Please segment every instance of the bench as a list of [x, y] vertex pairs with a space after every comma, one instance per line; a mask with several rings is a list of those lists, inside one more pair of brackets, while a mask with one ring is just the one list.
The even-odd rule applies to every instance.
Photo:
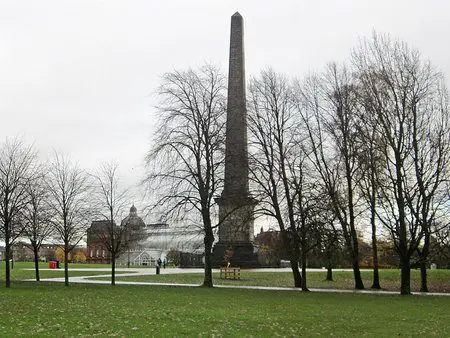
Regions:
[[220, 279], [232, 279], [237, 280], [235, 279], [240, 279], [240, 267], [220, 267]]

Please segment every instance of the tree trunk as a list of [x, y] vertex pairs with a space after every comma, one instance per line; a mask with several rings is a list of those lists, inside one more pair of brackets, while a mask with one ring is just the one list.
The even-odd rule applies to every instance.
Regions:
[[410, 295], [411, 293], [410, 280], [410, 270], [409, 259], [405, 259], [405, 258], [401, 256], [400, 258], [401, 260], [401, 295]]
[[[376, 168], [375, 152], [373, 143], [371, 141], [370, 150], [370, 208], [371, 214], [370, 219], [372, 235], [372, 243], [373, 265], [373, 280], [371, 288], [374, 289], [381, 289], [379, 278], [378, 253], [377, 246], [376, 223], [376, 205], [377, 185], [375, 172]], [[373, 128], [373, 133], [375, 130]]]
[[301, 258], [302, 271], [302, 275], [301, 284], [302, 291], [311, 291], [307, 288], [306, 269], [307, 262], [306, 258], [306, 254], [303, 249], [302, 251]]
[[421, 252], [419, 253], [420, 257], [420, 263], [421, 281], [421, 285], [420, 292], [428, 292], [427, 279], [427, 271], [426, 271], [428, 263], [428, 259], [430, 243], [430, 236], [429, 231], [425, 231], [424, 245]]
[[111, 267], [112, 271], [111, 276], [111, 285], [115, 286], [115, 273], [116, 265], [115, 252], [111, 252]]
[[36, 281], [38, 282], [40, 281], [39, 270], [39, 258], [38, 247], [35, 245], [33, 245], [34, 258], [35, 274]]
[[426, 260], [422, 260], [421, 258], [420, 265], [421, 283], [420, 293], [421, 292], [427, 292], [429, 291], [427, 285], [427, 264]]
[[204, 279], [203, 286], [206, 287], [213, 287], [212, 268], [212, 245], [214, 241], [214, 236], [211, 230], [207, 230], [204, 238], [205, 252], [205, 264]]
[[375, 222], [375, 215], [373, 214], [371, 215], [372, 231], [372, 240], [373, 262], [373, 282], [371, 288], [374, 289], [381, 289], [379, 278], [378, 256], [377, 249], [376, 227]]
[[294, 278], [294, 287], [299, 288], [303, 287], [302, 286], [302, 277], [299, 268], [298, 264], [298, 260], [292, 259], [291, 257], [290, 262], [290, 263]]
[[381, 289], [380, 283], [379, 280], [379, 271], [378, 266], [375, 266], [375, 258], [374, 256], [374, 260], [373, 277], [373, 283], [371, 287], [373, 289]]
[[66, 241], [64, 249], [64, 270], [65, 286], [69, 286], [69, 282], [68, 265], [69, 247]]
[[355, 289], [362, 290], [364, 289], [364, 285], [362, 280], [361, 275], [358, 258], [358, 255], [352, 255], [353, 257], [353, 268], [355, 284]]
[[[361, 274], [359, 265], [359, 261], [358, 246], [356, 237], [354, 237], [353, 242], [353, 249], [351, 254], [352, 260], [353, 269], [355, 284], [355, 289], [362, 290], [364, 289], [364, 285], [361, 276]], [[356, 230], [355, 232], [353, 228], [352, 230], [352, 234], [354, 231], [354, 236], [356, 236]]]
[[[353, 196], [354, 190], [352, 182], [353, 182], [353, 178], [351, 172], [351, 167], [348, 156], [345, 156], [346, 177], [347, 183], [347, 199], [349, 215], [349, 223], [351, 238], [351, 249], [353, 262], [353, 266], [355, 285], [355, 289], [364, 290], [364, 285], [361, 278], [359, 263], [359, 253], [358, 238], [355, 227], [354, 199]], [[345, 135], [344, 140], [345, 145], [346, 143], [346, 140], [349, 135]], [[343, 146], [347, 149], [346, 145]]]
[[116, 250], [116, 239], [114, 231], [114, 214], [112, 205], [111, 204], [110, 211], [110, 245], [111, 271], [111, 285], [114, 286], [115, 284], [115, 278]]
[[6, 271], [4, 272], [6, 273], [5, 278], [6, 284], [6, 288], [10, 288], [11, 284], [11, 279], [10, 262], [11, 252], [11, 248], [9, 240], [9, 236], [5, 238], [5, 267]]
[[[306, 252], [307, 252], [306, 236], [304, 228], [303, 229], [301, 235], [301, 261], [302, 273], [301, 277], [302, 277], [301, 281], [301, 285], [302, 291], [310, 291], [307, 287], [306, 269], [307, 263], [307, 256]], [[305, 223], [301, 226], [305, 227]]]
[[332, 267], [331, 264], [327, 266], [327, 271], [326, 280], [329, 281], [333, 281], [332, 271]]
[[[284, 247], [288, 249], [290, 264], [293, 273], [294, 281], [294, 287], [301, 288], [302, 286], [302, 277], [299, 268], [299, 252], [298, 247], [299, 243], [293, 237], [292, 242], [289, 238], [288, 233], [285, 229], [283, 232], [282, 230], [282, 235]], [[292, 233], [292, 236], [294, 236], [296, 234]]]

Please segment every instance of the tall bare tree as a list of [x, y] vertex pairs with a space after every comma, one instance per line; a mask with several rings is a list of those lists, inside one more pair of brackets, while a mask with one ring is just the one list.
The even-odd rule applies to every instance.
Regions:
[[377, 211], [377, 200], [380, 195], [380, 187], [378, 183], [380, 180], [380, 173], [384, 171], [385, 165], [383, 161], [383, 136], [379, 134], [378, 121], [376, 115], [368, 114], [369, 109], [363, 109], [367, 102], [364, 97], [364, 91], [359, 90], [358, 94], [361, 104], [361, 109], [358, 115], [357, 130], [358, 136], [357, 140], [359, 149], [358, 158], [359, 166], [358, 179], [361, 196], [365, 199], [370, 215], [372, 253], [373, 275], [372, 289], [381, 289], [379, 274], [377, 235]]
[[55, 152], [53, 161], [50, 163], [47, 178], [47, 189], [50, 196], [49, 204], [54, 214], [52, 220], [53, 227], [56, 238], [62, 242], [64, 253], [64, 265], [65, 285], [69, 287], [69, 276], [68, 272], [69, 262], [69, 254], [84, 237], [92, 215], [92, 209], [89, 204], [89, 194], [91, 187], [88, 174], [70, 161], [66, 156], [59, 154]]
[[147, 157], [148, 174], [146, 181], [149, 185], [151, 193], [156, 195], [157, 199], [155, 206], [163, 209], [166, 217], [170, 216], [176, 223], [192, 212], [200, 219], [198, 226], [204, 231], [205, 259], [205, 269], [204, 286], [212, 287], [212, 245], [214, 241], [214, 230], [217, 225], [212, 224], [217, 211], [214, 199], [218, 194], [222, 186], [222, 178], [224, 154], [225, 116], [226, 103], [225, 90], [225, 79], [218, 69], [210, 65], [205, 65], [196, 70], [176, 71], [165, 74], [158, 92], [161, 102], [157, 108], [160, 117], [158, 130], [154, 139], [154, 144]]
[[[390, 233], [400, 258], [401, 272], [401, 294], [410, 294], [410, 261], [412, 256], [419, 248], [422, 242], [421, 261], [426, 262], [431, 225], [442, 201], [439, 197], [444, 184], [449, 154], [448, 147], [449, 139], [448, 118], [449, 113], [446, 101], [447, 93], [442, 84], [441, 74], [432, 68], [430, 64], [421, 60], [419, 52], [408, 47], [405, 43], [374, 33], [372, 40], [364, 40], [353, 54], [353, 60], [358, 72], [359, 86], [364, 92], [368, 114], [376, 115], [379, 121], [379, 134], [384, 136], [383, 145], [383, 154], [386, 167], [379, 183], [381, 195], [378, 200], [381, 210], [378, 214], [379, 218]], [[426, 291], [426, 285], [422, 283], [422, 289]]]
[[414, 216], [414, 220], [419, 223], [423, 238], [418, 249], [421, 274], [421, 292], [428, 292], [427, 277], [428, 258], [430, 251], [431, 237], [434, 231], [440, 231], [432, 225], [441, 223], [439, 218], [446, 217], [449, 211], [448, 201], [445, 184], [450, 180], [450, 112], [448, 102], [448, 94], [445, 87], [442, 74], [433, 72], [430, 67], [418, 81], [422, 79], [421, 92], [416, 95], [420, 101], [416, 109], [412, 109], [412, 161], [414, 165], [415, 189], [408, 199], [408, 208]]
[[35, 177], [35, 167], [36, 153], [32, 146], [27, 146], [21, 141], [16, 139], [12, 140], [7, 139], [0, 149], [0, 237], [4, 239], [5, 243], [5, 265], [6, 273], [5, 277], [6, 287], [9, 288], [11, 284], [10, 260], [12, 256], [12, 246], [17, 238], [23, 234], [24, 227], [20, 214], [26, 206], [29, 200], [29, 196], [27, 192], [27, 188], [33, 181]]
[[[44, 178], [44, 170], [40, 169], [37, 173], [37, 175], [33, 181], [27, 186], [28, 202], [21, 212], [21, 217], [24, 224], [24, 234], [28, 239], [30, 243], [26, 245], [33, 251], [34, 259], [36, 281], [40, 281], [39, 270], [39, 252], [42, 245], [45, 240], [50, 238], [53, 233], [53, 228], [51, 223], [52, 215], [51, 209], [49, 207], [49, 197]], [[41, 163], [40, 168], [44, 167]]]
[[309, 154], [317, 172], [321, 178], [324, 189], [329, 197], [330, 205], [342, 230], [347, 250], [352, 262], [356, 289], [364, 289], [359, 266], [359, 250], [356, 221], [358, 215], [357, 206], [359, 198], [357, 192], [358, 182], [356, 173], [358, 169], [358, 155], [356, 121], [358, 106], [356, 91], [351, 74], [345, 67], [339, 67], [335, 64], [330, 64], [322, 76], [310, 76], [300, 88], [301, 93], [299, 103], [304, 107], [300, 111], [309, 136], [310, 150]]
[[[295, 101], [291, 82], [288, 78], [269, 69], [261, 72], [260, 76], [251, 79], [249, 87], [249, 128], [251, 132], [251, 179], [255, 187], [255, 194], [259, 197], [260, 201], [257, 212], [273, 218], [277, 221], [285, 248], [289, 256], [290, 263], [293, 274], [295, 287], [301, 287], [304, 292], [308, 290], [306, 283], [306, 254], [308, 250], [308, 231], [312, 227], [311, 203], [312, 199], [307, 164], [307, 159], [302, 146], [304, 134], [300, 128], [300, 120]], [[299, 269], [300, 259], [302, 264], [302, 274]]]
[[99, 231], [96, 235], [110, 255], [111, 263], [111, 284], [115, 286], [115, 274], [116, 260], [126, 247], [128, 243], [129, 234], [127, 234], [127, 227], [123, 226], [117, 226], [115, 222], [123, 213], [129, 200], [128, 196], [128, 192], [120, 187], [120, 178], [118, 172], [118, 164], [114, 162], [110, 162], [102, 164], [94, 176], [95, 200], [96, 211], [108, 224], [106, 231]]

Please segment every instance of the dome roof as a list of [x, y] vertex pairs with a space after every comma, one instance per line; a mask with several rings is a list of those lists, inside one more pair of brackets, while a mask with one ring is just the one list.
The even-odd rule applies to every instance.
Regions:
[[130, 227], [131, 228], [137, 230], [137, 229], [145, 226], [145, 224], [143, 220], [137, 214], [137, 210], [135, 206], [134, 205], [130, 208], [130, 212], [129, 215], [122, 220], [121, 225], [122, 226]]

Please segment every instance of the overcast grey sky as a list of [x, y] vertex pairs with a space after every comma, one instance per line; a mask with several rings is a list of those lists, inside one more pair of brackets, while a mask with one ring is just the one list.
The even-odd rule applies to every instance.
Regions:
[[144, 156], [150, 145], [155, 120], [153, 107], [157, 99], [152, 96], [164, 72], [201, 65], [205, 61], [211, 61], [227, 72], [230, 16], [238, 10], [244, 18], [247, 78], [269, 65], [277, 71], [301, 77], [311, 70], [320, 70], [330, 61], [345, 61], [360, 37], [370, 37], [373, 30], [400, 38], [421, 51], [424, 58], [429, 60], [449, 77], [450, 73], [450, 2], [443, 0], [416, 1], [412, 0], [368, 1], [361, 0], [333, 1], [261, 1], [216, 1], [208, 0], [122, 1], [0, 0], [0, 86], [1, 142], [7, 137], [21, 136], [28, 142], [34, 142], [43, 159], [55, 149], [68, 154], [87, 169], [95, 168], [102, 161], [114, 159], [120, 162], [122, 175], [128, 184], [135, 185], [142, 177]]

